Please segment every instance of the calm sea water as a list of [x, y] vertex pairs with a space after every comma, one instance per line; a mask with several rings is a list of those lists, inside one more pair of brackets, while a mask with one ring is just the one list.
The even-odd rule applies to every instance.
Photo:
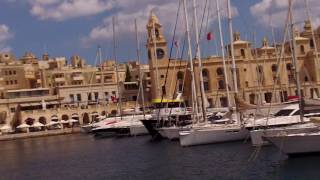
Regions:
[[99, 139], [95, 139], [89, 135], [80, 134], [70, 135], [0, 142], [0, 179], [75, 179], [79, 180], [84, 179], [148, 179], [146, 180], [169, 179], [320, 179], [320, 156], [301, 157], [293, 159], [289, 159], [282, 155], [273, 147], [262, 148], [257, 159], [249, 162], [248, 160], [254, 149], [249, 143], [244, 143], [240, 142], [191, 147], [185, 148], [180, 147], [179, 143], [166, 140], [159, 142], [149, 142], [149, 136], [142, 137]]

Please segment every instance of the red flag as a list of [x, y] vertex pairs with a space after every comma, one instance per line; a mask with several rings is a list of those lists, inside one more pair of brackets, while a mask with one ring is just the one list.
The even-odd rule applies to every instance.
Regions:
[[118, 101], [118, 100], [115, 96], [111, 96], [111, 99], [113, 103], [117, 103]]
[[213, 33], [209, 32], [207, 34], [207, 39], [208, 41], [212, 40], [213, 36], [212, 38], [212, 34]]

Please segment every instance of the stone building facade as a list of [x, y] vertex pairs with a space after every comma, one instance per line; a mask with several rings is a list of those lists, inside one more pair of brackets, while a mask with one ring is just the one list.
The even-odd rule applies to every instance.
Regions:
[[[294, 71], [294, 67], [292, 63], [292, 54], [289, 42], [284, 43], [284, 54], [280, 59], [281, 45], [271, 46], [266, 38], [263, 39], [260, 47], [256, 48], [252, 47], [251, 43], [241, 39], [240, 33], [234, 33], [233, 42], [236, 65], [237, 81], [239, 91], [238, 95], [246, 101], [252, 104], [272, 102], [283, 102], [288, 100], [288, 97], [296, 95], [296, 87]], [[151, 83], [151, 94], [152, 98], [175, 98], [177, 92], [183, 92], [183, 97], [185, 101], [190, 102], [192, 97], [191, 92], [191, 82], [190, 65], [189, 60], [169, 59], [168, 55], [167, 42], [163, 34], [162, 26], [156, 16], [152, 14], [149, 19], [147, 26], [148, 33], [147, 40], [148, 58], [152, 82]], [[312, 40], [312, 31], [310, 22], [306, 20], [303, 32], [295, 32], [295, 36], [297, 60], [297, 68], [302, 87], [302, 95], [311, 98], [319, 97], [320, 74], [319, 63], [316, 54], [315, 47]], [[215, 56], [202, 58], [202, 64], [203, 68], [202, 72], [206, 97], [211, 107], [224, 107], [228, 105], [226, 91], [227, 83], [231, 94], [231, 98], [234, 93], [233, 83], [231, 69], [231, 61], [230, 44], [226, 46], [227, 54], [226, 58], [228, 83], [225, 82], [225, 75], [223, 65], [222, 57]], [[200, 74], [198, 65], [198, 61], [195, 57], [194, 62], [194, 73], [196, 81], [197, 96], [200, 100], [200, 85], [199, 78]], [[315, 40], [318, 46], [320, 40], [318, 35]], [[315, 34], [319, 34], [320, 28], [315, 30]], [[230, 101], [234, 106], [234, 99]], [[277, 79], [277, 71], [280, 71]]]

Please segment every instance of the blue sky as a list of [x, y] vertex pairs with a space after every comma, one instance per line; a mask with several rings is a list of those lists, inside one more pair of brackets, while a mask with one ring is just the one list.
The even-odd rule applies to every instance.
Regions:
[[[117, 56], [120, 61], [124, 61], [136, 59], [135, 40], [133, 28], [134, 19], [137, 18], [139, 29], [139, 36], [141, 40], [142, 58], [146, 60], [145, 45], [146, 32], [145, 27], [150, 11], [153, 10], [164, 27], [166, 38], [170, 42], [173, 27], [178, 6], [178, 0], [22, 0], [0, 0], [0, 51], [12, 51], [17, 57], [21, 57], [26, 51], [31, 51], [37, 56], [41, 56], [46, 49], [51, 56], [65, 56], [68, 58], [72, 55], [77, 54], [86, 59], [89, 64], [94, 64], [98, 44], [102, 45], [104, 58], [112, 58], [112, 41], [111, 20], [112, 16], [117, 16], [117, 27], [118, 47]], [[243, 39], [252, 40], [252, 35], [254, 31], [257, 33], [257, 42], [259, 46], [261, 39], [264, 35], [270, 37], [270, 11], [272, 15], [272, 24], [276, 29], [278, 40], [281, 35], [281, 28], [284, 23], [284, 19], [287, 7], [287, 0], [231, 0], [234, 17], [234, 31], [240, 31]], [[215, 0], [209, 0], [210, 6], [209, 25], [208, 31], [217, 31], [217, 25], [215, 13]], [[295, 8], [295, 17], [300, 26], [302, 21], [306, 18], [304, 4], [302, 0], [296, 1]], [[308, 0], [311, 10], [311, 14], [317, 26], [319, 23], [319, 15], [320, 3], [316, 0]], [[205, 55], [216, 54], [215, 41], [218, 41], [218, 36], [215, 36], [215, 40], [202, 43], [202, 50]], [[197, 0], [198, 6], [198, 12], [199, 20], [202, 13], [205, 0]], [[183, 19], [179, 20], [178, 36], [180, 40], [184, 30]], [[221, 9], [225, 12], [226, 0], [221, 0]], [[226, 27], [226, 19], [224, 18], [224, 27]], [[192, 18], [192, 10], [188, 15]], [[187, 0], [190, 6], [192, 1]], [[227, 28], [224, 33], [228, 35]]]

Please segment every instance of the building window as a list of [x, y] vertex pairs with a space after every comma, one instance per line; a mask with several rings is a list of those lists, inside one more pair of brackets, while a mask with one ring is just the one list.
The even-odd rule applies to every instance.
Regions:
[[203, 69], [202, 74], [203, 77], [209, 77], [209, 73], [207, 69]]
[[14, 69], [13, 72], [14, 76], [16, 73], [16, 71]]
[[9, 81], [6, 81], [6, 85], [9, 85]]
[[112, 91], [112, 94], [115, 95], [116, 95], [116, 91]]
[[289, 71], [293, 70], [292, 69], [292, 65], [293, 64], [290, 63], [286, 64], [286, 69]]
[[162, 94], [165, 95], [166, 95], [166, 87], [164, 86], [162, 86]]
[[178, 87], [178, 91], [181, 92], [183, 91], [183, 84], [181, 83], [179, 83]]
[[224, 74], [223, 68], [219, 67], [219, 69], [218, 67], [216, 71], [218, 76], [223, 76]]
[[276, 72], [277, 70], [277, 65], [275, 64], [274, 63], [271, 67], [272, 72]]
[[12, 75], [12, 71], [9, 71], [9, 75]]
[[16, 80], [13, 81], [15, 82], [13, 83], [18, 84], [18, 81]]
[[301, 54], [305, 54], [305, 49], [303, 45], [302, 46], [301, 44], [300, 49]]
[[164, 75], [161, 75], [160, 78], [164, 78]]
[[183, 72], [179, 71], [177, 74], [177, 79], [179, 80], [183, 80], [184, 75]]
[[244, 57], [245, 57], [245, 50], [243, 49], [239, 50], [241, 51], [241, 56]]
[[218, 88], [219, 90], [224, 89], [225, 89], [225, 84], [224, 80], [219, 80], [218, 83]]
[[228, 101], [226, 97], [220, 97], [220, 101], [221, 107], [228, 107]]
[[5, 75], [8, 75], [8, 73], [9, 72], [5, 71]]
[[81, 96], [81, 94], [77, 94], [77, 101], [80, 102], [82, 101]]
[[70, 101], [71, 102], [73, 103], [75, 101], [74, 96], [75, 95], [71, 94], [69, 95]]
[[132, 100], [135, 101], [137, 101], [137, 96], [132, 96]]
[[209, 83], [208, 81], [204, 81], [203, 86], [204, 84], [204, 89], [205, 91], [209, 91], [210, 90]]
[[13, 84], [14, 83], [13, 80], [10, 80], [10, 84]]
[[159, 30], [157, 29], [155, 29], [155, 34], [158, 39], [159, 37], [160, 33], [159, 35]]
[[266, 103], [270, 103], [272, 99], [272, 93], [271, 92], [267, 92], [266, 94], [265, 92], [265, 99]]
[[255, 93], [254, 95], [253, 93], [249, 95], [249, 98], [250, 104], [255, 104]]
[[309, 81], [309, 80], [307, 76], [306, 75], [304, 79], [306, 83], [307, 82]]
[[96, 101], [100, 100], [99, 99], [99, 93], [98, 92], [94, 92], [94, 96]]
[[247, 89], [249, 86], [249, 82], [247, 81], [245, 81], [245, 85]]
[[90, 93], [88, 93], [88, 101], [91, 101], [92, 99], [92, 94]]
[[311, 39], [309, 43], [310, 44], [310, 48], [314, 48], [314, 43], [312, 39]]

